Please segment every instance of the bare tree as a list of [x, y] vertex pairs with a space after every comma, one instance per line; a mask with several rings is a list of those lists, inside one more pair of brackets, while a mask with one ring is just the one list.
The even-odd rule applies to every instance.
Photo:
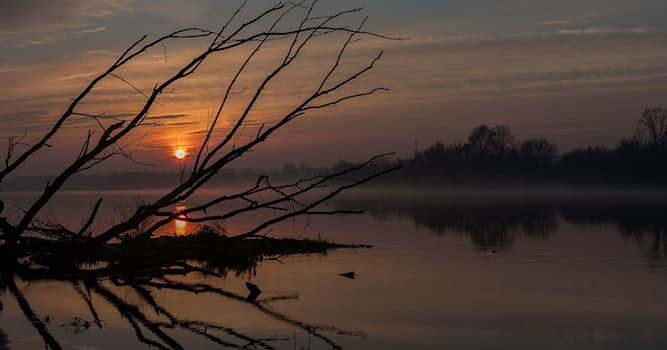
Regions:
[[657, 109], [648, 109], [643, 112], [637, 126], [637, 135], [641, 142], [651, 147], [662, 148], [667, 148], [667, 109], [655, 108]]
[[484, 124], [474, 128], [469, 136], [468, 141], [473, 150], [477, 155], [490, 156], [495, 156], [500, 155], [514, 147], [514, 139], [509, 126], [501, 125], [497, 125], [492, 128]]
[[534, 138], [536, 139], [531, 139], [521, 142], [519, 149], [520, 155], [526, 159], [534, 161], [543, 164], [549, 164], [556, 158], [558, 153], [556, 145], [544, 138]]
[[[342, 71], [343, 57], [352, 44], [364, 37], [390, 38], [364, 30], [365, 18], [355, 27], [337, 24], [342, 19], [360, 12], [361, 8], [342, 11], [324, 16], [312, 15], [317, 1], [281, 2], [247, 20], [236, 23], [245, 10], [245, 1], [217, 31], [188, 27], [149, 41], [145, 35], [132, 44], [105, 70], [93, 79], [72, 102], [46, 133], [35, 144], [25, 145], [23, 137], [11, 138], [4, 168], [0, 172], [0, 181], [21, 167], [32, 157], [50, 146], [49, 142], [61, 129], [66, 121], [74, 117], [84, 117], [95, 121], [99, 130], [88, 130], [78, 156], [59, 174], [52, 179], [37, 198], [15, 222], [0, 213], [0, 229], [5, 248], [12, 250], [45, 237], [58, 240], [100, 246], [142, 228], [141, 237], [150, 237], [160, 228], [176, 218], [193, 222], [228, 219], [242, 214], [271, 211], [277, 215], [234, 237], [240, 240], [266, 231], [272, 225], [299, 215], [329, 215], [353, 211], [321, 209], [322, 204], [340, 193], [396, 169], [392, 167], [367, 175], [351, 176], [379, 159], [375, 156], [367, 162], [333, 173], [303, 178], [289, 184], [275, 184], [267, 177], [261, 176], [251, 187], [204, 202], [193, 204], [189, 208], [174, 212], [172, 208], [179, 202], [189, 199], [221, 170], [266, 140], [281, 128], [310, 112], [338, 105], [346, 101], [388, 90], [382, 87], [342, 94], [350, 84], [373, 69], [382, 56], [382, 51], [370, 58], [367, 64], [349, 73]], [[129, 136], [134, 131], [150, 124], [151, 111], [161, 96], [168, 93], [175, 83], [195, 75], [205, 61], [216, 54], [242, 52], [247, 55], [232, 74], [201, 142], [197, 147], [195, 160], [179, 184], [161, 195], [158, 199], [139, 207], [123, 221], [99, 232], [91, 230], [103, 199], [98, 200], [80, 228], [45, 227], [36, 219], [45, 207], [74, 175], [94, 167], [114, 157], [123, 157], [134, 160], [129, 148], [133, 143]], [[298, 61], [305, 49], [315, 41], [340, 33], [345, 37], [331, 66], [320, 76], [314, 77], [317, 87], [285, 113], [257, 126], [250, 137], [241, 137], [248, 134], [249, 115], [272, 88], [272, 83]], [[118, 73], [121, 68], [129, 65], [146, 52], [173, 40], [198, 40], [209, 39], [208, 45], [160, 83], [156, 83], [150, 92], [143, 92]], [[108, 118], [103, 114], [82, 112], [80, 108], [90, 93], [105, 80], [117, 78], [142, 94], [143, 100], [140, 107], [128, 118]], [[221, 127], [231, 97], [239, 88], [239, 79], [267, 48], [269, 44], [282, 44], [284, 52], [271, 71], [253, 88], [248, 99], [229, 129]], [[211, 209], [235, 202], [235, 208], [210, 215]], [[300, 16], [300, 20], [287, 22], [288, 16]], [[36, 231], [41, 238], [25, 234]], [[17, 153], [21, 145], [26, 150]]]

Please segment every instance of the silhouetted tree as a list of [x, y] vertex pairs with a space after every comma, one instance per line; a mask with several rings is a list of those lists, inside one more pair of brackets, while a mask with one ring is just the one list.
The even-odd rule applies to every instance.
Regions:
[[638, 131], [635, 136], [621, 140], [616, 147], [611, 149], [601, 146], [592, 146], [576, 149], [559, 156], [557, 146], [552, 142], [542, 137], [516, 142], [509, 127], [501, 125], [491, 126], [483, 124], [474, 128], [471, 132], [466, 143], [448, 145], [438, 142], [423, 150], [416, 151], [413, 158], [405, 160], [406, 168], [399, 176], [394, 176], [395, 181], [414, 184], [443, 185], [475, 184], [505, 184], [522, 185], [527, 184], [540, 185], [551, 184], [594, 185], [630, 184], [639, 185], [661, 185], [667, 183], [667, 146], [663, 146], [666, 139], [667, 110], [653, 109], [645, 111], [638, 124]]
[[541, 164], [550, 164], [557, 156], [557, 146], [544, 138], [536, 138], [521, 142], [519, 150], [520, 156], [529, 161]]
[[495, 156], [500, 155], [509, 150], [513, 147], [514, 138], [509, 127], [502, 125], [497, 125], [492, 128], [484, 124], [473, 129], [468, 138], [468, 143], [474, 154], [478, 156]]
[[[342, 72], [342, 60], [351, 45], [364, 36], [385, 37], [363, 30], [365, 19], [353, 27], [336, 23], [347, 16], [360, 12], [359, 8], [322, 16], [312, 16], [317, 1], [305, 1], [280, 3], [239, 24], [236, 18], [245, 10], [245, 1], [219, 30], [214, 31], [198, 28], [189, 28], [176, 31], [148, 42], [146, 35], [136, 41], [99, 75], [95, 77], [71, 103], [45, 134], [21, 153], [16, 150], [25, 143], [22, 138], [10, 138], [5, 165], [0, 171], [0, 182], [37, 154], [50, 146], [51, 139], [60, 132], [63, 124], [74, 117], [90, 119], [92, 123], [79, 152], [60, 174], [52, 178], [38, 197], [17, 220], [0, 215], [0, 238], [6, 251], [27, 253], [26, 247], [54, 247], [54, 241], [76, 244], [100, 246], [117, 239], [133, 237], [149, 238], [161, 227], [176, 219], [193, 222], [225, 220], [244, 214], [266, 211], [279, 214], [235, 235], [236, 240], [251, 237], [266, 230], [274, 224], [299, 215], [328, 215], [345, 212], [318, 209], [321, 204], [338, 194], [397, 168], [386, 169], [354, 178], [350, 177], [381, 157], [336, 172], [303, 178], [287, 184], [274, 184], [265, 176], [260, 176], [254, 186], [207, 201], [190, 203], [187, 209], [172, 210], [178, 203], [193, 198], [194, 194], [231, 163], [267, 140], [278, 130], [308, 113], [337, 105], [350, 100], [388, 90], [384, 88], [375, 88], [347, 94], [341, 91], [374, 68], [383, 55], [381, 51], [360, 68]], [[194, 161], [183, 168], [181, 183], [163, 193], [158, 199], [140, 206], [129, 217], [114, 225], [96, 232], [94, 223], [102, 198], [96, 202], [82, 228], [68, 228], [61, 224], [44, 227], [37, 218], [45, 207], [72, 177], [114, 157], [124, 157], [133, 161], [132, 152], [127, 149], [135, 142], [129, 139], [132, 132], [145, 126], [160, 127], [151, 122], [151, 110], [162, 95], [170, 93], [175, 83], [195, 75], [210, 57], [224, 53], [234, 54], [246, 55], [229, 77], [229, 82], [221, 96], [216, 111], [212, 114], [203, 138], [192, 152]], [[146, 93], [141, 92], [142, 104], [129, 117], [115, 118], [80, 110], [88, 97], [103, 81], [117, 79], [139, 90], [118, 72], [151, 49], [159, 48], [167, 41], [175, 40], [186, 41], [208, 39], [208, 45]], [[293, 68], [313, 41], [337, 34], [345, 35], [329, 66], [321, 75], [312, 77], [314, 84], [313, 90], [283, 113], [259, 125], [248, 118], [255, 107], [275, 86], [274, 81]], [[270, 42], [272, 51], [282, 43], [282, 56], [276, 59], [272, 70], [254, 86], [248, 87], [249, 97], [241, 107], [240, 113], [232, 118], [227, 117], [231, 96], [237, 94], [240, 79], [266, 50]], [[212, 215], [211, 208], [223, 208], [222, 204], [231, 204], [235, 209]], [[287, 16], [299, 16], [299, 20], [286, 23]], [[224, 116], [229, 119], [230, 126], [221, 125]]]
[[637, 135], [640, 141], [650, 147], [663, 149], [667, 147], [667, 109], [655, 108], [657, 109], [648, 109], [644, 111], [637, 125]]

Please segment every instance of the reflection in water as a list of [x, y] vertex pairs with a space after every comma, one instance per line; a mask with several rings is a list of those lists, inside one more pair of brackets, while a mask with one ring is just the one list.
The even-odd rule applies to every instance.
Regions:
[[[187, 221], [186, 221], [182, 219], [186, 219], [186, 216], [183, 214], [178, 216], [179, 219], [174, 220], [175, 230], [175, 234], [178, 236], [182, 236], [186, 235], [187, 231]], [[175, 212], [179, 212], [183, 211], [187, 209], [186, 204], [182, 203], [175, 207]]]
[[[0, 350], [4, 350], [9, 349], [9, 341], [7, 336], [0, 328]], [[3, 308], [0, 308], [0, 312], [2, 309]]]
[[418, 227], [424, 227], [434, 234], [443, 235], [449, 232], [466, 233], [478, 248], [484, 250], [510, 248], [518, 235], [546, 237], [559, 229], [559, 222], [581, 225], [615, 225], [624, 237], [632, 238], [637, 241], [650, 260], [667, 259], [667, 200], [650, 200], [634, 198], [626, 200], [606, 200], [538, 197], [518, 198], [501, 198], [439, 197], [399, 196], [386, 198], [360, 196], [337, 201], [334, 205], [338, 208], [366, 208], [373, 218], [380, 221], [385, 221], [397, 218], [407, 218], [415, 222]]
[[592, 207], [583, 208], [570, 205], [561, 208], [561, 214], [565, 220], [582, 225], [612, 224], [617, 226], [624, 237], [630, 238], [636, 241], [650, 260], [667, 260], [667, 202], [638, 204], [630, 202], [604, 202]]
[[[13, 268], [3, 268], [1, 274], [0, 296], [6, 290], [13, 297], [26, 319], [40, 336], [49, 349], [63, 349], [60, 341], [54, 334], [54, 325], [37, 312], [20, 285], [64, 282], [77, 293], [86, 307], [88, 316], [74, 318], [60, 327], [78, 326], [82, 323], [86, 324], [83, 330], [74, 334], [84, 332], [90, 327], [104, 328], [105, 322], [100, 319], [101, 309], [111, 306], [133, 330], [137, 340], [150, 348], [167, 349], [185, 349], [178, 334], [184, 333], [201, 339], [207, 348], [211, 345], [218, 345], [224, 348], [251, 349], [276, 349], [278, 344], [289, 341], [289, 347], [310, 348], [311, 344], [336, 349], [342, 348], [331, 336], [365, 337], [364, 333], [310, 323], [279, 312], [272, 306], [278, 303], [298, 299], [299, 295], [275, 293], [263, 298], [257, 293], [246, 295], [224, 289], [214, 284], [212, 279], [223, 277], [218, 272], [207, 270], [196, 264], [167, 262], [162, 265], [143, 263], [137, 267], [136, 262], [131, 267], [121, 263], [97, 268], [60, 267], [54, 268], [35, 267], [28, 265], [18, 265]], [[179, 301], [185, 295], [194, 296], [206, 294], [211, 298], [219, 298], [219, 303], [232, 302], [243, 306], [245, 314], [254, 312], [281, 324], [283, 328], [293, 329], [293, 334], [278, 334], [277, 329], [274, 337], [259, 337], [245, 330], [183, 314], [183, 312], [173, 311], [159, 301], [159, 294], [180, 293]], [[6, 345], [4, 334], [0, 332], [0, 350]], [[240, 274], [247, 274], [255, 266], [236, 271]], [[307, 338], [307, 344], [298, 344], [297, 329], [303, 342]]]
[[177, 236], [184, 236], [186, 233], [187, 225], [186, 221], [180, 220], [176, 220], [174, 221], [175, 227], [175, 232]]
[[[322, 234], [337, 240], [378, 244], [373, 250], [337, 252], [326, 258], [312, 257], [277, 259], [230, 267], [221, 254], [215, 259], [162, 264], [152, 259], [74, 270], [69, 265], [47, 270], [42, 266], [0, 266], [0, 296], [6, 310], [0, 312], [0, 348], [43, 348], [44, 341], [51, 349], [95, 347], [153, 349], [245, 348], [250, 349], [325, 349], [352, 348], [395, 349], [490, 348], [665, 349], [665, 303], [667, 266], [661, 261], [647, 268], [633, 242], [638, 242], [645, 256], [655, 261], [666, 257], [667, 201], [610, 201], [583, 199], [507, 198], [407, 197], [353, 198], [334, 204], [349, 209], [368, 208], [371, 216], [328, 217], [308, 228], [323, 227]], [[480, 249], [509, 249], [514, 244], [512, 254], [481, 254], [471, 250], [468, 240]], [[435, 234], [411, 235], [411, 221]], [[249, 280], [262, 291], [254, 295], [242, 284]], [[12, 339], [8, 346], [3, 331]], [[31, 335], [42, 336], [36, 344]]]

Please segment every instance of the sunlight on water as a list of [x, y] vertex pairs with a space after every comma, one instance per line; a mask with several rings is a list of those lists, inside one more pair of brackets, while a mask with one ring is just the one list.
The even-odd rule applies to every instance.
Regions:
[[[175, 231], [176, 235], [178, 236], [182, 236], [186, 235], [187, 231], [187, 221], [183, 220], [178, 220], [178, 219], [174, 221]], [[182, 203], [176, 207], [176, 212], [180, 212], [185, 210], [188, 208]], [[179, 215], [178, 218], [181, 219], [186, 219], [186, 215]]]
[[175, 232], [177, 236], [182, 236], [186, 235], [186, 231], [187, 225], [186, 221], [180, 220], [176, 220], [174, 221], [175, 225]]
[[[42, 280], [29, 274], [15, 278], [17, 287], [36, 315], [27, 318], [11, 289], [0, 290], [0, 350], [4, 334], [12, 349], [35, 349], [45, 347], [31, 321], [40, 321], [65, 348], [150, 349], [144, 333], [162, 341], [178, 342], [186, 349], [211, 349], [212, 339], [241, 349], [251, 341], [259, 348], [287, 349], [492, 349], [667, 349], [667, 313], [667, 225], [665, 196], [599, 198], [590, 193], [578, 197], [573, 195], [507, 197], [503, 195], [452, 194], [433, 196], [395, 195], [384, 193], [345, 197], [331, 204], [333, 208], [367, 208], [367, 215], [318, 217], [305, 224], [291, 222], [276, 227], [273, 236], [320, 237], [339, 242], [360, 242], [374, 245], [374, 249], [330, 251], [327, 255], [283, 256], [246, 265], [226, 266], [218, 250], [212, 257], [187, 263], [220, 274], [221, 278], [194, 271], [169, 280], [141, 279], [131, 285], [121, 280], [100, 279], [74, 286], [67, 275], [64, 281]], [[93, 203], [99, 193], [63, 195], [53, 211], [71, 227], [78, 224], [79, 203]], [[164, 235], [187, 235], [197, 230], [197, 225], [180, 216], [165, 226]], [[170, 209], [177, 214], [198, 204], [195, 198]], [[262, 290], [258, 298], [248, 299], [248, 281]], [[125, 195], [113, 197], [117, 203], [138, 203]], [[340, 276], [355, 271], [355, 280]], [[238, 222], [243, 229], [251, 224]], [[136, 326], [143, 335], [137, 338]], [[192, 212], [190, 219], [202, 214]]]

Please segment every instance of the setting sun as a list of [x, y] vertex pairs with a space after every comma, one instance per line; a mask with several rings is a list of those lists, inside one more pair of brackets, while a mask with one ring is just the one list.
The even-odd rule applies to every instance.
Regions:
[[185, 158], [186, 156], [186, 151], [183, 149], [177, 149], [174, 154], [177, 159], [181, 160]]
[[667, 0], [190, 0], [0, 0], [0, 349], [170, 349], [247, 348], [432, 350], [454, 348], [667, 350], [667, 30]]

